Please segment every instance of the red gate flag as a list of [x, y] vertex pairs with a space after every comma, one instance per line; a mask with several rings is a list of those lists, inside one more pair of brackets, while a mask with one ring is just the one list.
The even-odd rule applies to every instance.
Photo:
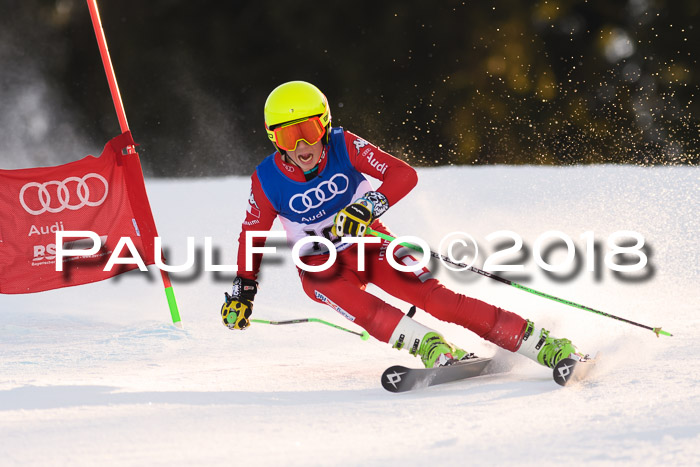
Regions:
[[[120, 264], [107, 271], [102, 270], [121, 237], [130, 237], [145, 264], [154, 264], [154, 238], [157, 232], [146, 192], [138, 153], [123, 154], [124, 149], [135, 144], [129, 131], [107, 142], [100, 157], [88, 156], [80, 160], [59, 166], [0, 171], [0, 293], [11, 294], [30, 293], [100, 281], [138, 267], [134, 264]], [[64, 258], [62, 271], [56, 271], [55, 232], [59, 231], [93, 231], [102, 239], [102, 247], [94, 256], [71, 256]], [[63, 243], [65, 249], [84, 249], [73, 242], [73, 246]]]

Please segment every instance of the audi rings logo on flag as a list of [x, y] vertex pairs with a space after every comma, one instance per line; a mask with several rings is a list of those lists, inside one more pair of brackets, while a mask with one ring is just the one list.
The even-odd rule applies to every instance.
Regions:
[[[104, 202], [108, 194], [109, 188], [107, 180], [102, 176], [96, 173], [89, 173], [81, 178], [73, 176], [60, 181], [50, 181], [42, 183], [32, 182], [25, 184], [21, 189], [19, 195], [20, 202], [25, 211], [33, 215], [39, 215], [45, 212], [56, 213], [63, 211], [64, 209], [77, 210], [85, 206], [99, 206]], [[97, 180], [88, 183], [92, 179]]]
[[307, 212], [311, 209], [320, 207], [324, 202], [332, 199], [337, 195], [346, 192], [349, 186], [349, 179], [344, 174], [336, 174], [329, 180], [323, 182], [316, 187], [310, 189], [303, 193], [294, 195], [289, 202], [289, 207], [295, 212], [299, 214], [303, 214]]

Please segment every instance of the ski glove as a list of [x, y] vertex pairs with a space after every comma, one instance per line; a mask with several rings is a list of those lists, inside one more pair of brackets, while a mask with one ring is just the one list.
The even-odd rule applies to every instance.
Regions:
[[246, 329], [250, 324], [250, 317], [252, 313], [254, 296], [257, 292], [257, 282], [253, 280], [247, 279], [237, 276], [233, 282], [233, 287], [231, 296], [225, 291], [225, 301], [221, 308], [222, 323], [232, 330], [236, 329], [241, 330]]
[[339, 237], [347, 236], [352, 237], [360, 237], [364, 236], [368, 228], [373, 221], [384, 213], [389, 207], [388, 201], [384, 195], [378, 192], [370, 191], [353, 203], [340, 210], [334, 219], [333, 234]]

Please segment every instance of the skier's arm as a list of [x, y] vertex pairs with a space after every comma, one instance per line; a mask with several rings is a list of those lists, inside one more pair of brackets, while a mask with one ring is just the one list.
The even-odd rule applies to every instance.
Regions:
[[[251, 189], [247, 206], [246, 215], [239, 238], [239, 245], [237, 259], [238, 271], [233, 283], [231, 296], [225, 292], [225, 301], [221, 308], [222, 323], [232, 330], [244, 330], [250, 325], [250, 318], [253, 308], [253, 301], [257, 291], [257, 276], [262, 258], [261, 254], [253, 255], [252, 268], [247, 271], [245, 266], [246, 250], [246, 237], [250, 231], [266, 231], [270, 229], [277, 214], [264, 193], [255, 172], [252, 177]], [[265, 238], [253, 238], [253, 246], [259, 247], [264, 246]]]
[[333, 234], [340, 237], [347, 236], [356, 237], [365, 235], [367, 229], [373, 221], [379, 217], [414, 188], [417, 183], [417, 172], [406, 163], [381, 150], [376, 146], [364, 140], [349, 132], [345, 132], [346, 146], [351, 163], [359, 171], [382, 181], [381, 185], [377, 190], [365, 193], [362, 197], [338, 212], [334, 220]]
[[[242, 278], [254, 281], [256, 280], [262, 258], [262, 254], [257, 254], [253, 255], [252, 268], [246, 271], [246, 237], [250, 231], [266, 231], [270, 230], [277, 215], [277, 213], [270, 202], [267, 198], [258, 179], [257, 173], [254, 173], [251, 178], [251, 190], [247, 206], [246, 218], [243, 223], [239, 240], [237, 259], [238, 270], [237, 275]], [[255, 247], [262, 247], [265, 243], [265, 238], [256, 237], [251, 244]]]
[[351, 163], [359, 171], [383, 182], [375, 192], [379, 198], [384, 197], [386, 202], [385, 206], [377, 206], [377, 202], [371, 195], [367, 197], [375, 204], [374, 219], [380, 215], [409, 193], [416, 185], [418, 180], [416, 170], [403, 161], [382, 150], [377, 146], [349, 132], [345, 132], [346, 145]]

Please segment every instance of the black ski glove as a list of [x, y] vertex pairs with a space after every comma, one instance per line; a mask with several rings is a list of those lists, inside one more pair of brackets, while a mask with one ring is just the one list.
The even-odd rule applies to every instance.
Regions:
[[340, 210], [334, 219], [333, 234], [339, 237], [347, 236], [352, 237], [361, 237], [365, 235], [367, 229], [375, 219], [382, 215], [389, 208], [389, 204], [386, 198], [381, 192], [370, 191], [353, 203]]

